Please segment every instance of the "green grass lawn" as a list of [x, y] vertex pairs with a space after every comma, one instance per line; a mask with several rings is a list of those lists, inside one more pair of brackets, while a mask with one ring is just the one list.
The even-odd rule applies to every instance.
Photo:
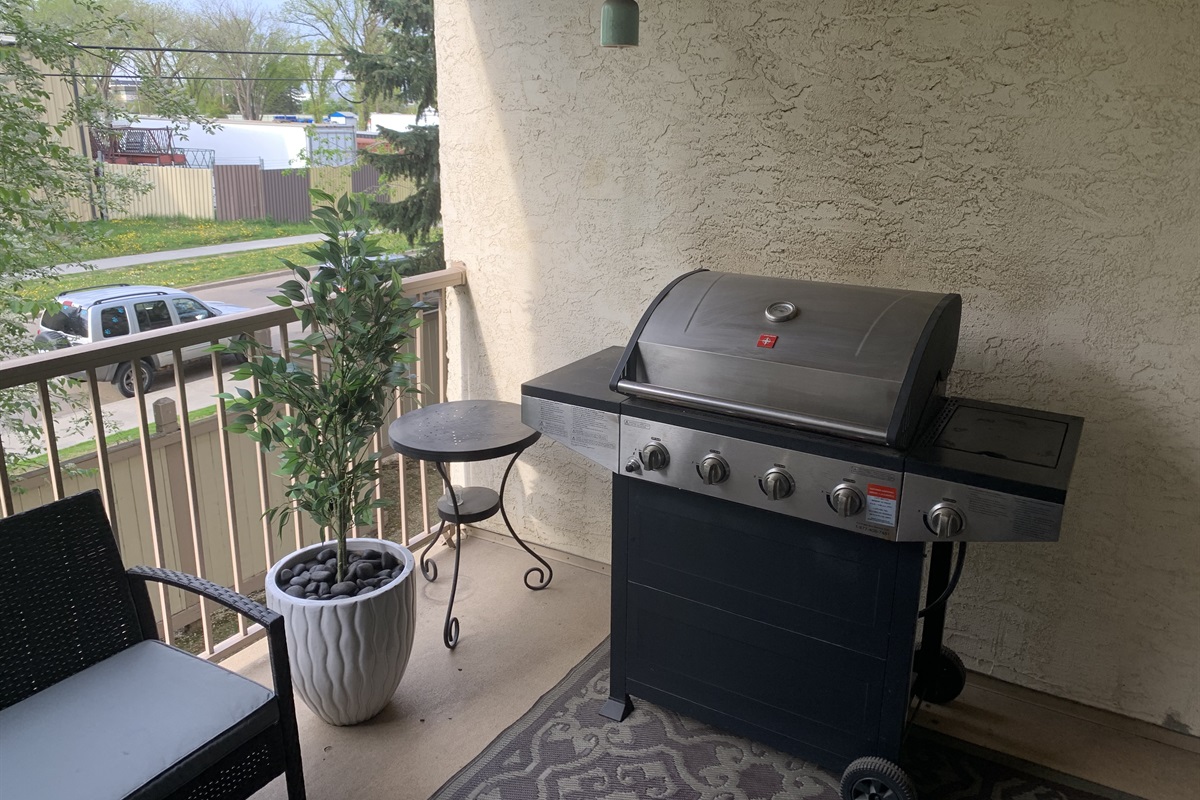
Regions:
[[[174, 218], [144, 218], [109, 221], [101, 220], [85, 223], [84, 228], [95, 234], [97, 239], [70, 253], [69, 257], [82, 261], [106, 257], [138, 254], [225, 243], [265, 239], [315, 233], [310, 221], [296, 223], [259, 220], [218, 221], [178, 217]], [[57, 257], [55, 263], [64, 259]]]
[[[24, 285], [20, 293], [22, 298], [43, 303], [48, 302], [63, 291], [103, 284], [120, 283], [157, 285], [175, 288], [184, 288], [231, 278], [256, 275], [285, 269], [278, 259], [287, 258], [298, 264], [308, 265], [316, 262], [302, 253], [309, 246], [299, 245], [200, 258], [149, 264], [117, 269], [96, 270], [31, 281]], [[380, 245], [387, 252], [403, 252], [409, 248], [406, 238], [399, 234], [383, 234], [378, 237]]]

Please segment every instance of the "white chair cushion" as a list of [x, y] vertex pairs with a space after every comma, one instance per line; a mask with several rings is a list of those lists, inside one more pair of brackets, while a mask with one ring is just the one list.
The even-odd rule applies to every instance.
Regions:
[[228, 670], [156, 641], [143, 641], [0, 712], [0, 796], [30, 800], [120, 800], [257, 711], [256, 732], [264, 730], [278, 718], [271, 691]]

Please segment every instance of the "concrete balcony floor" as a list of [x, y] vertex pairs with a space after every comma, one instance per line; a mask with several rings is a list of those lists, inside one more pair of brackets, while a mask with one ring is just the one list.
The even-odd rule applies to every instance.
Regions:
[[[355, 726], [340, 728], [327, 725], [296, 699], [308, 797], [365, 800], [424, 800], [481, 751], [609, 634], [609, 579], [604, 566], [575, 559], [551, 561], [555, 574], [549, 587], [537, 592], [527, 590], [521, 581], [526, 570], [537, 563], [517, 547], [495, 543], [490, 533], [468, 535], [463, 544], [455, 613], [461, 624], [460, 641], [453, 652], [443, 647], [442, 632], [453, 567], [453, 551], [440, 543], [433, 548], [440, 575], [434, 584], [417, 575], [417, 638], [404, 676], [391, 705], [373, 719]], [[272, 686], [264, 641], [228, 659], [226, 665], [267, 686]], [[279, 778], [255, 798], [286, 800], [285, 784]]]
[[[461, 623], [461, 641], [453, 652], [443, 647], [441, 636], [454, 553], [440, 543], [435, 548], [440, 580], [430, 584], [417, 575], [418, 631], [410, 663], [392, 704], [372, 720], [346, 729], [327, 726], [297, 700], [308, 797], [362, 800], [424, 800], [518, 718], [608, 634], [609, 580], [607, 566], [539, 549], [554, 564], [554, 581], [545, 591], [531, 592], [522, 585], [522, 575], [534, 562], [506, 538], [480, 531], [465, 538], [455, 611]], [[1176, 799], [1193, 795], [1200, 782], [1200, 740], [971, 673], [967, 689], [957, 701], [943, 708], [926, 706], [917, 723], [953, 737], [1138, 797]], [[264, 641], [228, 659], [226, 665], [270, 687]], [[256, 795], [263, 800], [285, 800], [286, 794], [281, 778]]]

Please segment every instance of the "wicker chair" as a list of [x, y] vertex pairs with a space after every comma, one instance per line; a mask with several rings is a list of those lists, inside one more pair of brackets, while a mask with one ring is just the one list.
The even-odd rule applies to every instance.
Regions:
[[[298, 734], [282, 617], [245, 597], [204, 580], [170, 570], [138, 567], [125, 571], [98, 492], [93, 491], [0, 520], [0, 722], [0, 795], [23, 800], [105, 800], [109, 798], [247, 798], [280, 774], [286, 775], [289, 800], [305, 797]], [[275, 692], [159, 641], [146, 581], [155, 581], [196, 592], [261, 624], [267, 631]]]

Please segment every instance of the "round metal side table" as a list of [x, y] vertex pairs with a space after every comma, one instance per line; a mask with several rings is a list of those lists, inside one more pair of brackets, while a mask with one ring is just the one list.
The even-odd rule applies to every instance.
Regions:
[[[510, 536], [540, 564], [525, 571], [524, 584], [531, 590], [543, 590], [552, 580], [553, 572], [548, 562], [534, 552], [517, 534], [510, 521], [504, 505], [504, 493], [510, 472], [523, 451], [540, 438], [541, 433], [524, 425], [520, 418], [520, 406], [514, 403], [490, 400], [441, 402], [404, 414], [388, 427], [389, 438], [394, 449], [406, 457], [433, 462], [445, 484], [446, 492], [437, 504], [440, 526], [420, 555], [420, 570], [427, 580], [435, 581], [438, 576], [436, 564], [427, 557], [447, 524], [455, 525], [455, 552], [450, 594], [443, 631], [443, 643], [452, 650], [459, 640], [459, 622], [453, 611], [461, 554], [461, 526], [490, 518], [499, 510]], [[498, 492], [486, 487], [455, 488], [451, 483], [447, 464], [457, 462], [485, 461], [511, 455]]]

